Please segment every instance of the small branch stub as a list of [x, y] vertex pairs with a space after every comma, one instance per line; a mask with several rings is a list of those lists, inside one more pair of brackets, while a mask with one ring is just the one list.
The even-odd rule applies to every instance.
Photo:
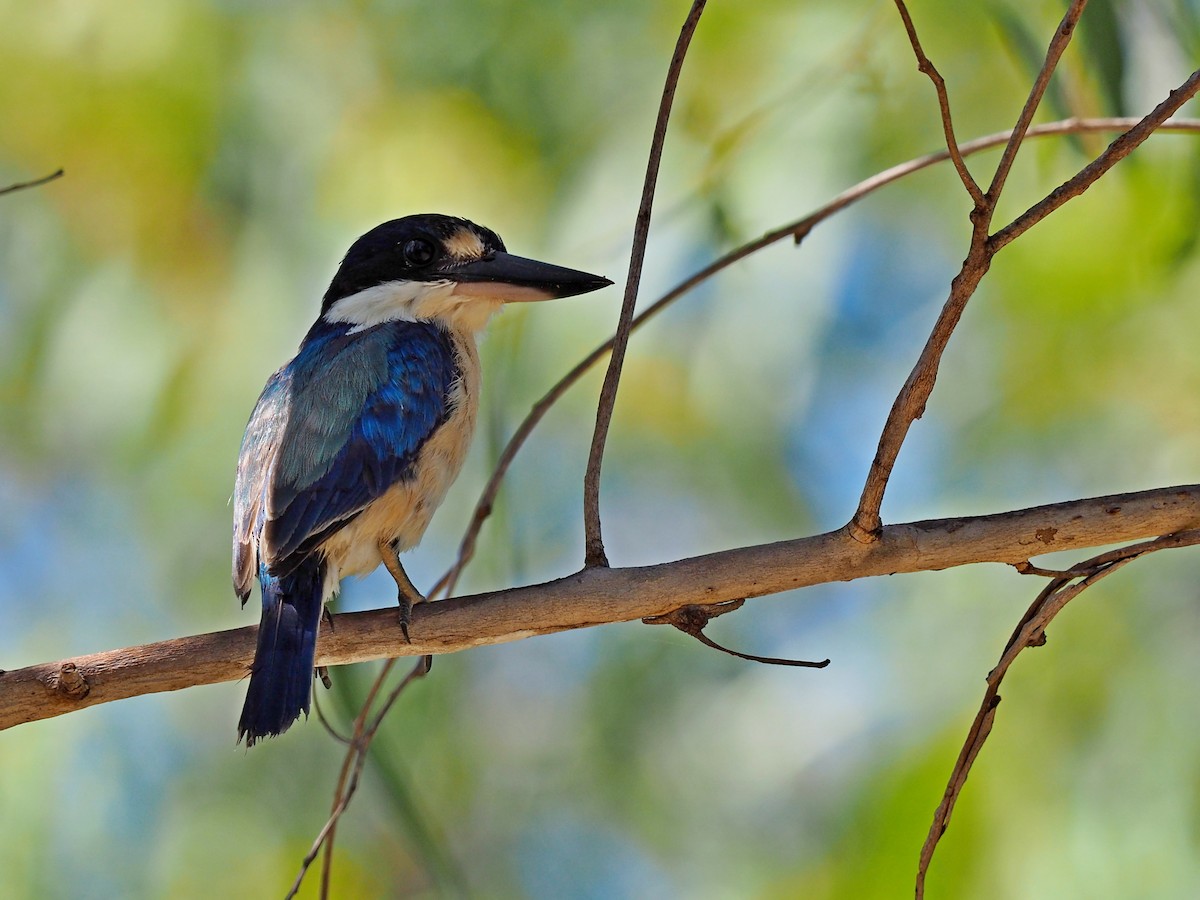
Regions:
[[47, 687], [62, 697], [73, 700], [81, 700], [87, 697], [91, 690], [91, 686], [82, 672], [74, 663], [66, 662], [56, 672], [46, 678]]

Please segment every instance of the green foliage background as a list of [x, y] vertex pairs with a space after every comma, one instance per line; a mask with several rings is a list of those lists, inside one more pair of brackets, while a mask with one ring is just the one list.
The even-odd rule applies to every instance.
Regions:
[[[368, 226], [413, 211], [454, 212], [496, 228], [516, 252], [621, 277], [658, 93], [686, 3], [163, 0], [0, 2], [0, 184], [66, 167], [65, 179], [0, 202], [0, 668], [251, 623], [228, 587], [229, 496], [240, 431], [262, 383], [293, 351], [342, 252]], [[769, 669], [714, 655], [668, 629], [620, 625], [445, 657], [399, 704], [376, 744], [364, 785], [338, 836], [337, 897], [887, 897], [908, 895], [919, 847], [991, 665], [1038, 584], [999, 566], [832, 586], [756, 601], [712, 627], [718, 639], [763, 654], [834, 658], [824, 672]], [[821, 228], [799, 249], [775, 246], [696, 291], [633, 340], [603, 485], [613, 564], [645, 563], [834, 528], [849, 518], [887, 408], [916, 354], [966, 246], [968, 203], [948, 167], [909, 178]], [[968, 513], [1195, 480], [1200, 441], [1196, 138], [1159, 136], [1087, 194], [1003, 252], [956, 334], [929, 410], [906, 445], [883, 513], [889, 521]], [[997, 724], [933, 867], [931, 895], [948, 897], [1191, 897], [1200, 892], [1200, 744], [1194, 687], [1200, 674], [1196, 555], [1183, 551], [1141, 562], [1086, 594], [1012, 674]], [[21, 727], [0, 736], [0, 891], [6, 897], [280, 897], [326, 815], [342, 750], [313, 720], [248, 754], [232, 743], [242, 684], [145, 697]], [[800, 215], [862, 177], [941, 144], [935, 104], [888, 2], [712, 2], [699, 28], [676, 103], [643, 289], [649, 299], [726, 249]], [[486, 409], [469, 465], [408, 568], [427, 587], [446, 566], [497, 451], [531, 403], [616, 322], [617, 289], [503, 315], [485, 341]], [[580, 488], [599, 377], [592, 377], [553, 412], [515, 466], [464, 590], [488, 589], [564, 575], [581, 561]], [[1195, 66], [1198, 11], [1192, 0], [1093, 1], [1041, 117], [1146, 111]], [[912, 11], [927, 50], [946, 76], [963, 139], [1011, 125], [1063, 4], [915, 0]], [[1097, 153], [1103, 137], [1045, 140], [1024, 149], [1001, 218], [1014, 215]], [[376, 668], [339, 669], [321, 703], [336, 721], [351, 716]], [[378, 574], [346, 588], [344, 609], [390, 603], [390, 581]]]

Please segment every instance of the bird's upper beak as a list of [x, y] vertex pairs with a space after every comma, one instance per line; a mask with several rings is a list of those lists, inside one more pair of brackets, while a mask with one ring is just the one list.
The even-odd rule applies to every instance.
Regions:
[[613, 283], [607, 278], [502, 252], [497, 252], [486, 258], [455, 266], [447, 271], [447, 277], [456, 282], [453, 293], [508, 302], [535, 301], [572, 296], [597, 290]]

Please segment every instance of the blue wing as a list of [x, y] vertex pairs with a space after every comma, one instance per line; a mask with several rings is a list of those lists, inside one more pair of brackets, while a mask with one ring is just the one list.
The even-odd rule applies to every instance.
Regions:
[[393, 322], [351, 334], [345, 325], [319, 324], [308, 334], [297, 356], [267, 382], [243, 437], [235, 490], [234, 585], [245, 601], [260, 561], [276, 577], [291, 571], [315, 548], [396, 483], [410, 477], [420, 448], [447, 415], [448, 394], [459, 373], [451, 340], [444, 330], [429, 323]]

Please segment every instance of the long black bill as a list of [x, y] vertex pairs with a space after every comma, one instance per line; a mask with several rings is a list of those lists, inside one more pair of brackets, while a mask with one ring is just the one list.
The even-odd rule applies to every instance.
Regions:
[[502, 252], [497, 252], [488, 258], [456, 266], [446, 272], [447, 277], [459, 283], [455, 292], [490, 296], [507, 301], [530, 301], [572, 296], [597, 290], [614, 283], [607, 278]]

